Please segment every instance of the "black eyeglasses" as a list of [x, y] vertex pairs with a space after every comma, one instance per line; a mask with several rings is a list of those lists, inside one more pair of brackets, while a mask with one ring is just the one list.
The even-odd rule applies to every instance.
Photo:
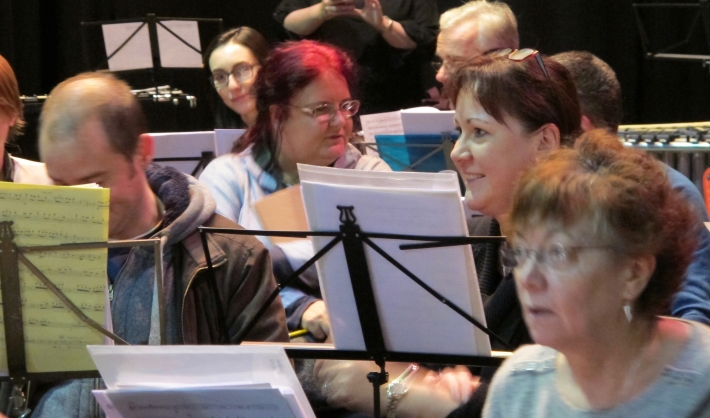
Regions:
[[218, 90], [228, 85], [230, 75], [234, 77], [237, 82], [243, 82], [251, 78], [254, 74], [254, 68], [258, 66], [245, 62], [241, 62], [234, 65], [231, 72], [227, 72], [219, 70], [212, 73], [210, 80], [215, 88]]
[[356, 100], [346, 100], [337, 105], [337, 106], [331, 103], [321, 103], [304, 107], [293, 105], [288, 105], [303, 112], [314, 118], [320, 122], [332, 122], [335, 116], [338, 111], [342, 112], [346, 118], [351, 118], [358, 112], [360, 105], [360, 101]]
[[494, 57], [506, 57], [514, 61], [522, 61], [532, 56], [534, 56], [547, 80], [551, 81], [547, 70], [545, 66], [543, 61], [542, 56], [539, 51], [531, 48], [517, 49], [514, 50], [509, 48], [499, 50], [488, 54]]

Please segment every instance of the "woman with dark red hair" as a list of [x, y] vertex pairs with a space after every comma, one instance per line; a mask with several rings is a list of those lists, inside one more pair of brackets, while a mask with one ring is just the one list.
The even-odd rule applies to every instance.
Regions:
[[[391, 171], [385, 162], [378, 158], [363, 155], [349, 142], [353, 129], [353, 118], [359, 110], [360, 102], [351, 96], [351, 87], [355, 82], [355, 67], [349, 57], [337, 48], [313, 41], [289, 42], [273, 51], [258, 74], [254, 86], [256, 98], [256, 121], [235, 145], [232, 153], [216, 159], [205, 170], [200, 178], [210, 190], [217, 203], [217, 213], [249, 229], [263, 229], [253, 210], [254, 203], [274, 192], [299, 183], [297, 163], [360, 170]], [[324, 304], [321, 298], [315, 269], [302, 275], [298, 287], [283, 289], [282, 299], [286, 308], [289, 330], [305, 328], [317, 339], [324, 339], [329, 333], [329, 326]], [[269, 243], [277, 278], [286, 278], [313, 254], [309, 241], [304, 240], [278, 246]]]

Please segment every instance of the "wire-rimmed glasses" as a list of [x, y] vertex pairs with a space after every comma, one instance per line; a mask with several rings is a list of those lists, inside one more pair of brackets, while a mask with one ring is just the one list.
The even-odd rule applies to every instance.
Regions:
[[302, 107], [294, 105], [288, 105], [299, 110], [321, 122], [332, 122], [334, 119], [337, 112], [339, 111], [347, 118], [351, 118], [356, 115], [360, 107], [360, 100], [346, 100], [337, 105], [337, 106], [331, 103], [324, 102]]
[[563, 271], [573, 266], [577, 260], [577, 254], [582, 251], [594, 249], [609, 249], [613, 247], [606, 245], [572, 246], [568, 246], [558, 243], [553, 243], [545, 248], [538, 250], [531, 249], [519, 244], [514, 245], [511, 247], [506, 246], [501, 249], [502, 260], [505, 267], [513, 268], [523, 266], [530, 258], [540, 265], [544, 266], [553, 271]]

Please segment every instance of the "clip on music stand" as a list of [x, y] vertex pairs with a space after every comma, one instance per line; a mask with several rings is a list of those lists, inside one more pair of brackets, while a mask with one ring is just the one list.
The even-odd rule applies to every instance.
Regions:
[[[10, 407], [15, 409], [10, 416], [23, 416], [27, 411], [27, 398], [22, 389], [30, 379], [61, 379], [98, 377], [97, 371], [87, 371], [32, 373], [27, 372], [19, 272], [19, 262], [24, 265], [72, 312], [82, 321], [120, 345], [129, 345], [126, 341], [108, 330], [84, 314], [81, 309], [68, 299], [56, 285], [27, 258], [24, 254], [36, 252], [81, 250], [107, 248], [153, 246], [155, 252], [160, 255], [160, 239], [152, 239], [66, 244], [44, 246], [18, 247], [14, 242], [13, 221], [2, 221], [0, 225], [0, 285], [2, 289], [2, 305], [9, 378], [13, 386]], [[162, 271], [159, 267], [163, 257], [155, 257], [156, 261], [160, 331], [162, 344], [166, 343], [164, 305], [162, 286]]]
[[[409, 249], [465, 245], [474, 243], [503, 242], [506, 237], [493, 237], [425, 236], [371, 233], [361, 231], [356, 219], [353, 206], [336, 206], [340, 213], [340, 231], [334, 232], [307, 231], [303, 232], [247, 230], [199, 227], [210, 274], [215, 275], [207, 243], [207, 233], [216, 233], [259, 236], [282, 236], [300, 238], [315, 236], [333, 237], [333, 239], [284, 281], [277, 286], [261, 308], [239, 333], [236, 338], [236, 344], [240, 344], [245, 337], [274, 301], [283, 287], [287, 286], [325, 254], [342, 241], [366, 348], [365, 352], [336, 350], [329, 352], [319, 350], [315, 353], [309, 353], [305, 350], [286, 349], [289, 356], [303, 358], [372, 360], [380, 367], [380, 371], [368, 373], [367, 378], [372, 384], [375, 417], [380, 418], [380, 394], [379, 387], [388, 381], [388, 375], [384, 368], [387, 361], [424, 362], [450, 364], [465, 364], [481, 366], [498, 366], [503, 359], [483, 356], [435, 355], [415, 353], [397, 353], [387, 351], [382, 333], [365, 251], [366, 244], [408, 277], [433, 296], [504, 347], [511, 348], [510, 344], [494, 333], [474, 318], [424, 282], [372, 241], [371, 238], [422, 241], [426, 243], [407, 245], [401, 245], [400, 249]], [[222, 333], [226, 335], [226, 325], [222, 324]]]
[[[708, 50], [710, 52], [710, 3], [706, 0], [699, 0], [698, 4], [692, 3], [657, 3], [647, 4], [633, 3], [633, 8], [638, 30], [641, 38], [645, 57], [651, 59], [693, 61], [701, 61], [703, 66], [707, 66], [710, 70], [710, 55], [685, 54], [673, 53], [672, 51], [689, 43], [693, 33], [696, 29], [700, 21], [702, 21], [705, 33], [705, 37]], [[639, 9], [664, 9], [668, 9], [672, 8], [676, 9], [681, 8], [698, 9], [688, 29], [686, 36], [682, 41], [664, 47], [655, 52], [650, 51], [650, 43], [645, 26], [641, 18]]]

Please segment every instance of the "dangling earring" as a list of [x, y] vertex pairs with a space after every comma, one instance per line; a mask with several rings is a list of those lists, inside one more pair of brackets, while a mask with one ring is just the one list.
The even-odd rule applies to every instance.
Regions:
[[632, 322], [633, 316], [631, 304], [630, 302], [626, 302], [623, 307], [624, 312], [627, 320], [630, 324], [631, 320]]

